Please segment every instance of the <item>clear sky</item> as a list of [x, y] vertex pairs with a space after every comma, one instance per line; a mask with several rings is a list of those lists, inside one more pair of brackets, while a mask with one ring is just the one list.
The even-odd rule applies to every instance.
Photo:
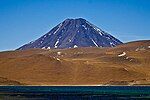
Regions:
[[24, 44], [36, 39], [43, 35], [48, 31], [50, 30], [59, 23], [66, 19], [67, 18], [77, 18], [81, 17], [84, 18], [90, 22], [94, 24], [103, 30], [110, 33], [111, 34], [117, 38], [124, 42], [147, 39], [150, 39], [150, 0], [0, 0], [0, 51], [6, 50], [15, 49], [23, 45]]

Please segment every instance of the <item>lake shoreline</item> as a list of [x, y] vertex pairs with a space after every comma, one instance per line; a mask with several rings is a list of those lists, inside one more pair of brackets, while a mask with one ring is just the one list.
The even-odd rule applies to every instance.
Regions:
[[38, 86], [36, 87], [40, 86], [44, 86], [42, 87], [47, 86], [51, 86], [49, 87], [54, 86], [63, 87], [61, 86], [68, 87], [66, 86], [74, 87], [78, 86], [81, 87], [79, 86], [84, 87], [82, 86], [89, 87], [102, 87], [107, 86], [105, 87], [110, 86], [116, 86], [120, 87], [118, 86], [122, 87], [123, 86], [127, 87], [130, 86], [128, 87], [137, 86], [148, 86], [149, 88], [150, 85], [0, 85], [0, 87], [5, 86], [30, 86], [28, 87], [36, 86], [34, 87]]

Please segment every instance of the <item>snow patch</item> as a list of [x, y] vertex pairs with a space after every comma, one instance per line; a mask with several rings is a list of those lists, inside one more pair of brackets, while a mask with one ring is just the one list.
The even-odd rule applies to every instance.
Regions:
[[129, 59], [129, 57], [126, 57], [126, 59]]
[[53, 34], [56, 34], [59, 30], [62, 25], [62, 24], [61, 22], [57, 29]]
[[44, 47], [42, 47], [42, 49], [47, 49]]
[[93, 28], [99, 32], [100, 32], [102, 31], [98, 28], [95, 27]]
[[61, 52], [57, 52], [57, 55], [61, 55]]
[[103, 35], [101, 30], [98, 28], [96, 28], [94, 27], [95, 30], [99, 32], [98, 33], [102, 36]]
[[59, 57], [58, 59], [57, 57], [56, 60], [60, 61]]
[[74, 48], [77, 48], [79, 46], [75, 45], [74, 44]]
[[69, 43], [70, 42], [73, 40], [69, 39]]
[[47, 49], [50, 49], [50, 47], [47, 47]]
[[122, 52], [124, 53], [118, 55], [118, 57], [121, 57], [126, 55], [126, 52]]
[[116, 45], [112, 42], [110, 42], [110, 45], [113, 47]]
[[59, 39], [58, 38], [55, 44], [54, 47], [55, 48], [59, 47], [56, 45], [59, 43]]
[[135, 51], [139, 51], [139, 47], [138, 49], [137, 47]]
[[99, 33], [102, 37], [103, 34], [100, 32]]
[[108, 39], [110, 39], [110, 37], [105, 37]]
[[102, 33], [102, 30], [96, 26], [92, 24], [87, 21], [85, 22], [92, 27], [92, 29], [93, 27], [95, 31], [96, 30], [100, 35], [104, 35]]
[[128, 71], [127, 67], [126, 69], [125, 67], [124, 70]]
[[76, 25], [76, 27], [79, 27], [79, 25]]
[[31, 44], [35, 42], [36, 41], [32, 41], [28, 44]]
[[135, 51], [139, 51], [140, 50], [141, 51], [146, 49], [143, 47], [139, 47], [138, 49], [137, 47]]
[[86, 29], [88, 28], [84, 25], [81, 26], [85, 28], [84, 29], [88, 30]]
[[83, 54], [83, 52], [76, 52], [78, 53], [74, 53], [77, 54]]
[[58, 61], [60, 61], [60, 59], [55, 57], [52, 57]]
[[130, 59], [131, 62], [133, 59]]
[[96, 47], [98, 47], [97, 43], [91, 38], [92, 41]]
[[97, 43], [92, 39], [93, 42], [96, 47], [98, 47]]

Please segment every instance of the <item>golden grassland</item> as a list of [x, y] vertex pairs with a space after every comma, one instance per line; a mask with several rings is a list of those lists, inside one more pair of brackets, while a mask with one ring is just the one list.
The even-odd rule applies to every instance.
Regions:
[[82, 48], [62, 49], [52, 49], [48, 50], [40, 49], [20, 50], [0, 52], [0, 85], [11, 85], [44, 86], [88, 86], [123, 85], [150, 85], [150, 40], [143, 41], [137, 41], [128, 43], [111, 48], [106, 48], [86, 47]]

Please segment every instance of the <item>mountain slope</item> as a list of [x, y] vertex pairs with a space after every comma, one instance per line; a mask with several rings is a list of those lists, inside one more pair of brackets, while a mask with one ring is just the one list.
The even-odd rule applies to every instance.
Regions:
[[0, 55], [0, 75], [3, 79], [0, 83], [6, 84], [5, 79], [14, 81], [10, 83], [13, 84], [13, 82], [17, 82], [29, 85], [102, 85], [106, 84], [113, 85], [129, 85], [136, 84], [140, 85], [141, 84], [150, 85], [150, 47], [150, 40], [146, 41], [143, 41], [126, 43], [112, 48], [108, 48], [86, 47], [82, 48], [60, 49], [39, 49], [21, 50], [1, 52]]
[[49, 32], [38, 39], [23, 46], [17, 49], [19, 50], [23, 50], [33, 48], [41, 48], [45, 49], [56, 48], [68, 48], [85, 47], [113, 47], [117, 45], [121, 44], [123, 43], [111, 35], [105, 32], [87, 21], [84, 19], [80, 18], [78, 19], [67, 19], [61, 23], [59, 24], [51, 30]]

